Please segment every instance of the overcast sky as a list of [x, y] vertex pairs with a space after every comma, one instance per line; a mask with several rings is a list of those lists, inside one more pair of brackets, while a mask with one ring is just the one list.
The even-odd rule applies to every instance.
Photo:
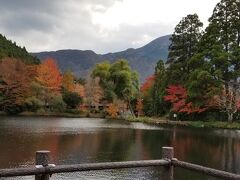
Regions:
[[20, 45], [26, 47], [28, 51], [33, 52], [46, 51], [62, 49], [80, 49], [85, 50], [90, 49], [100, 53], [114, 52], [124, 50], [128, 48], [135, 48], [140, 47], [158, 37], [172, 33], [176, 24], [185, 16], [192, 13], [197, 13], [205, 25], [207, 25], [207, 19], [211, 16], [214, 6], [221, 0], [0, 0], [0, 32]]

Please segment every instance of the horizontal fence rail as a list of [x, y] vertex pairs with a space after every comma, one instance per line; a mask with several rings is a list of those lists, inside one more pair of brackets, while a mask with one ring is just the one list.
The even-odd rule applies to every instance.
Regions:
[[166, 180], [173, 180], [173, 175], [174, 167], [177, 167], [197, 172], [214, 177], [217, 177], [223, 179], [236, 180], [240, 180], [240, 175], [235, 174], [210, 168], [182, 161], [177, 160], [174, 156], [174, 149], [171, 147], [162, 147], [162, 159], [158, 160], [149, 160], [135, 161], [115, 162], [93, 163], [84, 164], [68, 165], [59, 165], [55, 166], [54, 164], [49, 164], [50, 158], [50, 151], [36, 151], [36, 158], [35, 167], [20, 168], [6, 169], [0, 169], [0, 178], [3, 177], [26, 176], [35, 175], [35, 180], [49, 180], [52, 174], [60, 173], [75, 172], [97, 170], [113, 169], [128, 168], [149, 167], [160, 166], [164, 166], [163, 171], [161, 179]]
[[178, 167], [189, 170], [201, 173], [202, 174], [208, 175], [213, 177], [222, 178], [220, 179], [236, 180], [240, 180], [240, 175], [235, 174], [227, 172], [214, 169], [205, 167], [203, 166], [193, 164], [181, 161], [180, 161], [173, 159], [172, 162], [173, 166]]
[[171, 162], [166, 160], [145, 160], [143, 161], [136, 161], [116, 162], [96, 163], [83, 164], [69, 165], [59, 165], [54, 167], [48, 166], [35, 168], [37, 167], [25, 168], [5, 169], [1, 169], [0, 172], [0, 177], [24, 176], [46, 174], [64, 173], [69, 172], [85, 171], [98, 170], [113, 169], [128, 168], [147, 167], [156, 166], [161, 166], [170, 165]]

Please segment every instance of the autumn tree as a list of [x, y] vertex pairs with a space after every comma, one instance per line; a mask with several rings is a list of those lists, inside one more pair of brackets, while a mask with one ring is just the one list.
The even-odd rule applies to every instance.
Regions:
[[175, 112], [191, 114], [192, 113], [199, 113], [203, 112], [207, 110], [207, 107], [203, 107], [193, 106], [195, 105], [191, 102], [187, 101], [188, 97], [187, 91], [186, 88], [180, 85], [173, 86], [172, 84], [172, 86], [168, 86], [167, 91], [167, 95], [163, 97], [165, 101], [169, 101], [172, 105], [172, 107], [171, 111]]
[[84, 96], [86, 100], [85, 101], [89, 107], [93, 106], [98, 107], [101, 103], [101, 102], [103, 103], [104, 92], [102, 88], [99, 84], [99, 78], [94, 78], [88, 77], [86, 81], [86, 83], [84, 87], [85, 89], [85, 96]]
[[37, 72], [37, 76], [36, 78], [37, 82], [43, 86], [50, 92], [56, 93], [56, 94], [60, 92], [60, 90], [62, 78], [61, 74], [56, 63], [52, 58], [49, 58], [45, 60], [38, 66]]
[[45, 106], [48, 106], [50, 101], [53, 96], [58, 95], [60, 94], [62, 78], [61, 74], [55, 61], [51, 58], [48, 58], [42, 62], [43, 63], [39, 65], [37, 69], [37, 73], [36, 82], [40, 85], [41, 85], [43, 90], [45, 91], [43, 99], [45, 103]]
[[75, 85], [74, 83], [74, 88], [72, 92], [73, 92], [77, 93], [80, 97], [84, 98], [85, 94], [85, 89], [83, 85], [78, 83], [76, 83]]
[[72, 72], [71, 71], [67, 71], [63, 73], [62, 80], [62, 84], [63, 90], [68, 91], [73, 91], [74, 89], [74, 76]]
[[145, 81], [142, 85], [140, 89], [142, 95], [143, 101], [143, 110], [144, 114], [148, 116], [152, 116], [153, 115], [152, 108], [153, 101], [152, 96], [152, 91], [155, 79], [155, 77], [156, 76], [152, 75], [148, 77], [147, 77]]
[[154, 75], [150, 75], [152, 76], [147, 77], [143, 84], [141, 85], [140, 89], [141, 93], [145, 96], [149, 93], [149, 91], [153, 86], [155, 80], [155, 76]]
[[10, 58], [6, 58], [1, 61], [0, 66], [0, 77], [1, 81], [0, 86], [0, 90], [2, 97], [0, 103], [0, 105], [5, 112], [10, 113], [18, 113], [22, 111], [23, 109], [26, 98], [29, 96], [31, 91], [30, 86], [31, 82], [33, 79], [33, 74], [31, 73], [31, 69], [30, 67], [19, 60]]
[[108, 106], [106, 110], [107, 114], [112, 118], [116, 118], [118, 115], [118, 109], [116, 105], [112, 103], [111, 103], [109, 104], [108, 105]]

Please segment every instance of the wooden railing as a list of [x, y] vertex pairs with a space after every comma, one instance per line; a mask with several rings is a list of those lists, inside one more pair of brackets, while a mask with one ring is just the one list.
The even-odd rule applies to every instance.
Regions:
[[50, 161], [50, 151], [36, 151], [36, 166], [34, 167], [21, 168], [7, 169], [0, 169], [0, 177], [28, 176], [35, 175], [35, 180], [49, 180], [52, 174], [60, 173], [73, 172], [85, 171], [98, 170], [110, 169], [131, 168], [144, 167], [159, 166], [163, 166], [163, 171], [161, 179], [165, 180], [173, 180], [174, 167], [178, 167], [186, 169], [197, 172], [214, 177], [217, 177], [223, 179], [236, 180], [240, 180], [240, 175], [235, 174], [210, 168], [181, 161], [177, 160], [174, 156], [174, 149], [171, 147], [162, 147], [162, 159], [158, 160], [151, 160], [133, 161], [117, 162], [95, 163], [86, 164], [64, 165], [58, 165], [50, 164], [49, 159]]

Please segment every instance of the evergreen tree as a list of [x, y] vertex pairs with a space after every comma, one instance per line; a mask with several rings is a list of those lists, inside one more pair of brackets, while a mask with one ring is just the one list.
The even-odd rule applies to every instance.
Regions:
[[213, 78], [224, 86], [223, 90], [228, 100], [223, 108], [227, 111], [229, 123], [233, 121], [233, 116], [237, 111], [237, 101], [236, 101], [238, 86], [238, 81], [240, 69], [240, 45], [239, 47], [240, 41], [240, 0], [221, 0], [216, 6], [210, 19], [209, 20], [209, 26], [208, 26], [200, 44], [200, 49], [203, 56], [203, 59], [211, 64], [210, 73], [215, 77]]
[[154, 72], [155, 80], [152, 89], [152, 111], [154, 116], [160, 116], [164, 114], [165, 114], [166, 110], [166, 103], [165, 103], [163, 98], [165, 94], [166, 82], [166, 74], [163, 60], [159, 60], [155, 68], [155, 74]]
[[38, 64], [40, 63], [39, 59], [33, 56], [28, 53], [25, 47], [22, 48], [22, 47], [16, 45], [16, 43], [9, 40], [4, 36], [0, 34], [0, 60], [7, 57], [14, 58], [16, 58], [22, 61], [27, 64]]
[[194, 15], [188, 15], [182, 19], [176, 27], [171, 39], [171, 43], [169, 47], [169, 53], [167, 63], [168, 63], [170, 67], [168, 69], [168, 75], [169, 83], [172, 84], [178, 84], [184, 82], [187, 78], [188, 74], [190, 70], [187, 63], [190, 58], [197, 52], [198, 48], [198, 43], [202, 35], [202, 28], [203, 24], [199, 19], [197, 14], [192, 14]]

